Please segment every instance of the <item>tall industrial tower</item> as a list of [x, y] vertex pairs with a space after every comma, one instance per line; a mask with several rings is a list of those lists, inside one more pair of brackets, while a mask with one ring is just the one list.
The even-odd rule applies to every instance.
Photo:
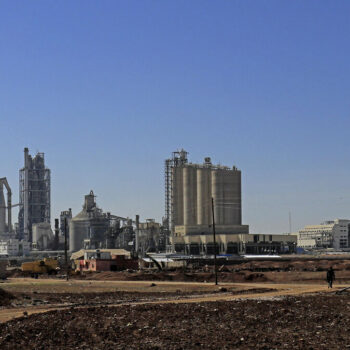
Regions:
[[165, 227], [167, 235], [167, 245], [169, 238], [170, 234], [174, 232], [174, 201], [173, 199], [176, 194], [173, 187], [174, 181], [174, 169], [177, 167], [181, 167], [188, 163], [188, 153], [183, 149], [173, 152], [171, 158], [165, 160]]
[[35, 157], [32, 158], [27, 147], [24, 150], [24, 168], [21, 169], [19, 173], [19, 194], [20, 208], [18, 222], [19, 220], [19, 238], [31, 241], [32, 239], [32, 224], [44, 222], [50, 223], [50, 169], [45, 167], [44, 153], [37, 153]]

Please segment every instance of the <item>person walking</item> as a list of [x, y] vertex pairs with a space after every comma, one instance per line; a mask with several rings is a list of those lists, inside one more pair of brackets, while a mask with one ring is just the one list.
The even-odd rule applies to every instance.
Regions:
[[327, 276], [328, 288], [332, 288], [333, 282], [335, 279], [335, 273], [333, 268], [331, 266], [327, 271]]

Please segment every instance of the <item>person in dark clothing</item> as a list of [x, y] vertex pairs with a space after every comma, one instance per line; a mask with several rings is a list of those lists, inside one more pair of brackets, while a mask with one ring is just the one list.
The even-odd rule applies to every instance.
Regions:
[[335, 279], [335, 273], [332, 267], [330, 267], [327, 271], [327, 276], [328, 288], [332, 288], [333, 282]]

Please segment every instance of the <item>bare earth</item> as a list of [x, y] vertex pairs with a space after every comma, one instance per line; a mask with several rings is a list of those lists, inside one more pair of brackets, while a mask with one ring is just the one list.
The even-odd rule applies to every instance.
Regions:
[[[144, 280], [148, 274], [132, 273], [104, 273], [66, 281], [61, 279], [43, 278], [36, 280], [28, 278], [13, 278], [0, 285], [0, 349], [343, 349], [350, 348], [350, 294], [345, 291], [338, 296], [335, 292], [349, 286], [348, 281], [350, 277], [347, 264], [337, 273], [335, 288], [329, 290], [324, 280], [324, 267], [312, 267], [313, 271], [292, 270], [288, 267], [277, 266], [271, 270], [271, 262], [267, 270], [262, 264], [255, 267], [251, 265], [244, 266], [238, 271], [221, 271], [221, 283], [217, 287], [211, 282], [195, 282], [203, 280], [211, 281], [213, 276], [211, 272], [188, 274], [154, 273], [151, 280]], [[239, 279], [236, 283], [231, 282], [232, 278]]]

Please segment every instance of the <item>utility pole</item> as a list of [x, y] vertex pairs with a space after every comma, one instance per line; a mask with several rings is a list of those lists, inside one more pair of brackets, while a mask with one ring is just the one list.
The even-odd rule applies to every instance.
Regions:
[[215, 224], [214, 207], [214, 200], [212, 196], [212, 214], [213, 228], [213, 232], [214, 250], [214, 261], [215, 279], [215, 285], [218, 285], [217, 266], [216, 255], [216, 237]]
[[293, 233], [292, 232], [292, 224], [291, 211], [289, 211], [289, 234]]
[[66, 275], [66, 279], [68, 282], [69, 278], [69, 274], [68, 257], [68, 253], [67, 236], [67, 219], [65, 216], [64, 221], [64, 241], [65, 259]]

